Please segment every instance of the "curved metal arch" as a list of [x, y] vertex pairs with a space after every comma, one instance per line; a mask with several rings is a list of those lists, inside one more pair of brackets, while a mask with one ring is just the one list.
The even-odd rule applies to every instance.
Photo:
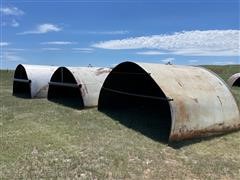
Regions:
[[[237, 81], [240, 81], [240, 73], [235, 73], [237, 74], [234, 74], [229, 78], [227, 82], [230, 87], [234, 86]], [[236, 86], [240, 86], [240, 85], [238, 85]]]
[[[202, 68], [188, 66], [166, 65], [145, 63], [129, 62], [122, 62], [108, 75], [110, 76], [118, 66], [124, 63], [135, 64], [140, 67], [150, 75], [166, 96], [171, 98], [174, 100], [169, 102], [171, 110], [172, 126], [169, 141], [177, 141], [196, 137], [207, 136], [215, 134], [219, 134], [240, 129], [240, 124], [239, 111], [235, 100], [230, 91], [223, 81], [212, 73]], [[105, 98], [100, 95], [100, 98]]]
[[[58, 68], [57, 68], [51, 77], [50, 82], [59, 82], [63, 83], [63, 82], [73, 83], [77, 84], [77, 81], [73, 74], [67, 67], [62, 66]], [[70, 75], [72, 80], [74, 81], [72, 82], [70, 80], [70, 82], [66, 80], [68, 79], [64, 79], [66, 72]], [[61, 78], [60, 76], [60, 81], [56, 81], [57, 79], [57, 75], [59, 75], [60, 73]]]
[[[107, 68], [95, 67], [61, 67], [57, 69], [62, 68], [66, 70], [71, 73], [74, 78], [76, 82], [77, 83], [69, 82], [63, 82], [65, 83], [61, 85], [68, 86], [74, 86], [78, 88], [79, 88], [83, 101], [84, 107], [90, 107], [97, 106], [99, 93], [102, 85], [104, 81], [111, 69]], [[54, 83], [52, 78], [51, 77], [50, 84]]]
[[31, 93], [30, 97], [33, 98], [43, 98], [47, 97], [48, 85], [49, 80], [53, 73], [57, 68], [58, 67], [52, 66], [33, 65], [23, 64], [19, 64], [16, 69], [15, 71], [15, 73], [18, 67], [23, 67], [25, 71], [29, 82], [23, 81], [26, 79], [16, 78], [12, 80], [14, 81], [18, 81], [24, 83], [29, 83], [30, 85], [30, 89]]
[[[19, 78], [24, 79], [28, 79], [27, 73], [25, 67], [21, 64], [17, 65], [17, 66], [14, 73], [14, 78], [21, 79]], [[21, 71], [23, 70], [24, 74], [24, 76]], [[21, 74], [18, 74], [19, 73]]]

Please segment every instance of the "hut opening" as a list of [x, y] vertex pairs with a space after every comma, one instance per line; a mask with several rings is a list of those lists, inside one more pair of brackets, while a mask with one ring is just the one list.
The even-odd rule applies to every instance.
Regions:
[[233, 86], [238, 87], [240, 87], [240, 73], [235, 73], [237, 74], [234, 74], [229, 78], [227, 82], [229, 83], [227, 84], [231, 87], [235, 87]]
[[240, 87], [240, 76], [233, 84], [233, 86], [235, 86]]
[[171, 128], [171, 112], [169, 103], [170, 99], [168, 99], [160, 88], [152, 78], [150, 74], [134, 63], [126, 62], [119, 65], [112, 70], [106, 79], [101, 90], [99, 98], [98, 109], [114, 119], [118, 121], [124, 125], [141, 133], [153, 139], [158, 141], [167, 142], [170, 134]]
[[13, 95], [20, 97], [27, 98], [31, 98], [31, 80], [28, 79], [27, 74], [25, 69], [22, 65], [18, 65], [16, 69], [14, 74], [13, 85]]
[[48, 95], [48, 99], [54, 102], [62, 104], [73, 108], [82, 109], [84, 106], [83, 99], [81, 93], [81, 85], [76, 83], [77, 82], [73, 75], [68, 69], [64, 67], [59, 67], [54, 73], [51, 78], [49, 85]]

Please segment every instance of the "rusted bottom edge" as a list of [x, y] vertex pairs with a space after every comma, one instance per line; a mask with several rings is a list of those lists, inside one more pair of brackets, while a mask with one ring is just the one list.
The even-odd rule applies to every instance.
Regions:
[[240, 124], [235, 125], [230, 127], [229, 126], [221, 128], [222, 129], [210, 129], [196, 130], [192, 130], [187, 132], [175, 134], [170, 135], [169, 139], [169, 143], [177, 142], [178, 141], [194, 139], [199, 138], [209, 137], [214, 136], [221, 135], [233, 132], [240, 130]]

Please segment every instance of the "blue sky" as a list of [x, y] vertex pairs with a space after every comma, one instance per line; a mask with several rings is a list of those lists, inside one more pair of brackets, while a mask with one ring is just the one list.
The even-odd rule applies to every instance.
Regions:
[[7, 0], [2, 0], [1, 3], [1, 68], [14, 68], [18, 63], [75, 66], [86, 66], [91, 63], [94, 66], [111, 66], [125, 60], [129, 60], [145, 62], [165, 63], [168, 61], [178, 64], [196, 65], [201, 64], [240, 64], [239, 38], [240, 34], [239, 21], [239, 0], [188, 0], [130, 1], [80, 1], [76, 0], [72, 1], [49, 1], [45, 0], [41, 1], [21, 0], [15, 1]]

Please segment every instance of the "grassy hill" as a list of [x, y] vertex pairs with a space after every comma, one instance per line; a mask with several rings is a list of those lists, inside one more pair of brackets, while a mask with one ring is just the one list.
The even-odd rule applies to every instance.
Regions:
[[[0, 146], [0, 176], [4, 179], [40, 179], [57, 178], [65, 179], [68, 177], [71, 179], [107, 179], [175, 179], [239, 179], [240, 175], [240, 131], [213, 138], [201, 139], [181, 142], [172, 147], [149, 138], [140, 133], [126, 127], [102, 113], [98, 112], [96, 108], [81, 110], [72, 109], [43, 99], [25, 99], [17, 98], [12, 96], [12, 84], [11, 80], [13, 73], [12, 71], [0, 71], [0, 102], [1, 106], [0, 117]], [[240, 66], [206, 66], [210, 69], [219, 74], [225, 81], [231, 74], [239, 71]], [[240, 88], [235, 88], [232, 90], [238, 102], [240, 108]]]
[[[236, 73], [239, 73], [240, 71], [240, 65], [226, 65], [222, 66], [212, 65], [205, 65], [204, 67], [212, 71], [221, 77], [223, 80], [227, 81], [229, 77]], [[238, 104], [239, 110], [240, 108], [240, 88], [237, 87], [233, 87], [232, 90], [233, 94], [234, 94]]]
[[226, 65], [222, 66], [212, 65], [205, 65], [204, 67], [211, 70], [217, 74], [224, 80], [226, 81], [230, 76], [236, 73], [239, 73], [240, 71], [240, 65]]

